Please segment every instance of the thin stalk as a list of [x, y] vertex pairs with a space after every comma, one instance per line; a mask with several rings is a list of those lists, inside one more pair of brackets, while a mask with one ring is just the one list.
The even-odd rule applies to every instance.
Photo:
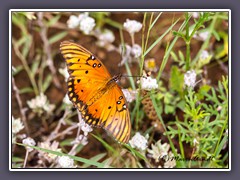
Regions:
[[26, 166], [29, 153], [29, 152], [26, 148], [26, 153], [24, 161], [23, 168], [27, 167]]
[[[145, 39], [145, 29], [146, 19], [147, 13], [144, 13], [143, 23], [141, 24], [143, 24], [142, 31], [142, 50], [146, 49], [143, 47], [145, 47], [144, 43]], [[142, 51], [141, 59], [140, 66], [140, 72], [139, 72], [141, 76], [143, 72], [143, 67], [144, 61], [145, 55], [144, 57], [145, 52]]]
[[144, 52], [145, 52], [148, 44], [149, 36], [151, 29], [150, 29], [152, 22], [153, 18], [153, 14], [155, 13], [152, 12], [150, 19], [148, 28], [147, 33], [146, 39], [144, 47]]
[[13, 40], [13, 47], [16, 54], [22, 63], [24, 68], [27, 73], [33, 88], [35, 95], [39, 95], [39, 91], [35, 80], [31, 71], [28, 65], [26, 60], [16, 45], [16, 42], [13, 38], [12, 42]]
[[189, 23], [188, 18], [189, 20], [188, 12], [186, 12], [185, 15], [185, 19], [187, 20], [186, 27], [186, 33], [185, 37], [186, 45], [186, 70], [187, 72], [190, 68], [190, 39], [191, 41], [189, 34]]
[[23, 108], [22, 101], [20, 97], [19, 90], [16, 85], [15, 82], [14, 78], [12, 76], [12, 83], [14, 92], [15, 90], [15, 95], [19, 108], [21, 116], [21, 118], [24, 124], [24, 128], [25, 128], [27, 134], [29, 135], [30, 133], [27, 121], [26, 114], [26, 108]]

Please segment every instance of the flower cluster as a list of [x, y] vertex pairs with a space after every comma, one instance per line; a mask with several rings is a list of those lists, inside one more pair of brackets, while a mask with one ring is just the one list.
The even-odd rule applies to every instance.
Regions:
[[137, 91], [135, 90], [122, 89], [122, 91], [128, 103], [129, 102], [130, 103], [136, 99]]
[[151, 59], [146, 59], [144, 62], [144, 66], [146, 71], [150, 71], [155, 72], [157, 71], [156, 62], [157, 61], [153, 58], [149, 58]]
[[[176, 162], [173, 157], [174, 157], [172, 152], [168, 150], [170, 150], [170, 145], [166, 143], [162, 144], [161, 141], [162, 140], [160, 140], [155, 143], [156, 144], [151, 144], [151, 149], [147, 149], [147, 153], [148, 152], [150, 157], [154, 159], [156, 163], [159, 163], [162, 158], [164, 160], [164, 164], [163, 167], [166, 168], [172, 168], [176, 166]], [[159, 167], [161, 167], [160, 165]]]
[[[55, 141], [52, 142], [54, 143], [51, 143], [47, 141], [45, 142], [41, 142], [37, 145], [41, 148], [50, 150], [54, 151], [61, 152], [61, 150], [62, 149], [58, 148], [59, 144], [59, 142]], [[39, 151], [39, 154], [38, 155], [40, 159], [45, 159], [49, 162], [51, 162], [55, 160], [57, 156], [57, 155], [50, 153], [48, 153], [44, 151]]]
[[131, 20], [127, 19], [126, 22], [124, 22], [123, 26], [125, 30], [129, 32], [131, 34], [133, 34], [140, 31], [142, 27], [142, 24], [139, 22], [135, 20]]
[[91, 126], [89, 125], [81, 118], [79, 124], [80, 127], [83, 132], [84, 132], [84, 136], [87, 136], [89, 132], [91, 132], [93, 130]]
[[29, 137], [28, 137], [24, 139], [23, 139], [22, 143], [26, 145], [28, 145], [26, 148], [28, 152], [29, 150], [29, 152], [33, 150], [33, 148], [29, 147], [30, 146], [35, 146], [36, 144], [36, 142], [34, 141], [35, 140]]
[[195, 86], [196, 78], [196, 72], [194, 70], [191, 70], [187, 71], [184, 75], [184, 82], [185, 86], [190, 87], [194, 88], [193, 87]]
[[83, 33], [87, 35], [91, 33], [96, 24], [95, 25], [95, 21], [92, 17], [91, 18], [87, 12], [86, 13], [82, 13], [78, 16], [72, 15], [70, 16], [67, 22], [68, 27], [71, 28], [75, 28], [79, 27], [79, 28]]
[[[121, 65], [123, 65], [126, 61], [130, 62], [130, 63], [135, 61], [140, 57], [142, 53], [142, 47], [135, 43], [134, 38], [134, 33], [141, 31], [142, 25], [141, 23], [136, 21], [137, 20], [131, 20], [127, 19], [126, 22], [124, 22], [123, 26], [126, 31], [131, 35], [132, 45], [132, 47], [127, 44], [126, 43], [125, 47], [120, 46], [120, 53], [122, 56], [122, 60], [120, 64]], [[126, 51], [123, 51], [124, 50]]]
[[124, 48], [121, 44], [119, 48], [119, 53], [121, 54], [122, 58], [121, 63], [120, 61], [120, 66], [122, 66], [125, 62], [129, 62], [130, 63], [134, 62], [141, 56], [142, 52], [142, 48], [137, 44], [135, 44], [131, 47], [130, 45], [126, 44]]
[[74, 166], [74, 160], [71, 158], [67, 156], [62, 156], [58, 158], [58, 165], [62, 168], [74, 168], [77, 166]]
[[142, 89], [147, 90], [157, 89], [158, 87], [157, 80], [153, 78], [152, 78], [149, 76], [143, 76], [145, 77], [141, 77], [140, 81], [141, 87]]
[[29, 101], [27, 101], [28, 106], [34, 111], [32, 112], [35, 112], [39, 114], [40, 115], [45, 112], [47, 112], [47, 114], [51, 114], [55, 107], [55, 105], [49, 103], [49, 102], [46, 96], [42, 93], [40, 95]]
[[21, 122], [20, 118], [15, 119], [12, 115], [12, 143], [15, 143], [16, 141], [16, 134], [20, 132], [24, 127], [23, 123]]
[[12, 133], [16, 134], [17, 133], [21, 131], [24, 127], [22, 122], [21, 122], [20, 118], [15, 119], [12, 115]]
[[102, 47], [109, 51], [111, 51], [115, 49], [116, 48], [112, 45], [113, 41], [114, 43], [115, 37], [112, 31], [108, 29], [104, 29], [102, 32], [100, 29], [98, 29], [94, 31], [94, 33], [96, 37], [97, 39], [98, 37], [98, 41], [95, 43], [100, 47]]
[[131, 141], [130, 139], [129, 143], [131, 146], [131, 147], [139, 149], [143, 151], [147, 148], [147, 144], [148, 144], [147, 138], [146, 138], [143, 136], [138, 132], [131, 138]]
[[63, 101], [65, 104], [71, 106], [69, 105], [73, 105], [71, 101], [69, 99], [68, 95], [66, 94], [63, 99]]
[[64, 76], [65, 80], [65, 82], [67, 82], [69, 75], [67, 68], [67, 67], [63, 68], [59, 68], [59, 70], [58, 70], [60, 74], [62, 74]]
[[203, 32], [200, 32], [193, 35], [193, 38], [198, 39], [196, 40], [204, 41], [208, 38], [209, 34], [209, 32], [207, 31]]
[[191, 12], [193, 18], [195, 19], [199, 18], [199, 16], [203, 14], [203, 12]]

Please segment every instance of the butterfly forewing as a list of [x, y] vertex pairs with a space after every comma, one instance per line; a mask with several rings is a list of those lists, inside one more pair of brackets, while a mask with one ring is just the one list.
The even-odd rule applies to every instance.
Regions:
[[68, 94], [70, 99], [77, 108], [81, 112], [84, 119], [88, 124], [103, 128], [112, 134], [114, 138], [120, 142], [128, 142], [130, 135], [131, 128], [129, 111], [128, 111], [125, 98], [119, 86], [114, 81], [110, 81], [111, 77], [105, 66], [103, 64], [99, 59], [87, 50], [81, 46], [71, 42], [65, 41], [61, 43], [60, 48], [62, 54], [66, 61], [68, 70], [70, 76], [68, 80]]

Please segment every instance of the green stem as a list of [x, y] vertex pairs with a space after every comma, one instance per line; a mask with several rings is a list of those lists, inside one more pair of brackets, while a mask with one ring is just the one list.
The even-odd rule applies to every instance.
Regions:
[[189, 16], [187, 11], [185, 14], [186, 21], [187, 19], [186, 28], [186, 33], [185, 37], [186, 41], [186, 70], [187, 72], [190, 68], [190, 38], [191, 40], [189, 33], [189, 20], [188, 22]]
[[19, 50], [17, 46], [16, 47], [16, 42], [13, 38], [12, 42], [13, 40], [13, 47], [16, 54], [21, 61], [25, 70], [27, 73], [31, 83], [34, 91], [36, 96], [37, 95], [39, 94], [39, 89], [38, 91], [37, 85], [33, 76], [33, 74], [30, 69], [28, 65], [26, 60], [22, 54]]

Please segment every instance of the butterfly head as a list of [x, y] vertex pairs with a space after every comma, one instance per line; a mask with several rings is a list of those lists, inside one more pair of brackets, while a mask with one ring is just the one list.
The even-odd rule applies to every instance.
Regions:
[[113, 81], [117, 82], [122, 78], [122, 74], [116, 74], [118, 75], [114, 75], [112, 78]]

